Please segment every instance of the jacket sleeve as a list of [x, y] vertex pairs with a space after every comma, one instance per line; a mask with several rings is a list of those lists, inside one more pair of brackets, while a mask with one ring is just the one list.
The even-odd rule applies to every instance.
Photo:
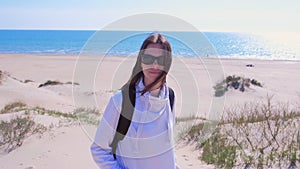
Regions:
[[98, 127], [96, 133], [94, 140], [91, 146], [91, 153], [94, 160], [100, 169], [120, 169], [122, 168], [114, 158], [111, 149], [110, 145], [113, 139], [115, 133], [115, 129], [117, 124], [120, 113], [120, 112], [117, 107], [120, 105], [118, 99], [114, 99], [114, 95], [113, 97], [111, 97], [109, 102], [104, 112], [104, 114]]

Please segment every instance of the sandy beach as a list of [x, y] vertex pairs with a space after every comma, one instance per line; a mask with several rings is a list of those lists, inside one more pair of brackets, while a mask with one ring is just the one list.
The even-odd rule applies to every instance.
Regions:
[[[128, 78], [133, 64], [133, 58], [111, 57], [88, 57], [73, 55], [27, 55], [0, 54], [0, 69], [1, 73], [0, 84], [0, 110], [10, 103], [17, 102], [25, 103], [29, 107], [38, 107], [68, 114], [79, 108], [96, 108], [101, 115], [110, 97]], [[192, 115], [204, 118], [210, 117], [210, 113], [216, 110], [221, 110], [241, 105], [250, 102], [261, 102], [271, 95], [274, 102], [290, 103], [292, 107], [299, 105], [300, 99], [300, 68], [300, 61], [275, 60], [207, 59], [198, 59], [194, 58], [184, 59], [174, 59], [167, 82], [175, 91], [177, 99], [176, 106], [176, 117], [188, 117]], [[59, 117], [45, 117], [41, 115], [36, 115], [35, 120], [44, 125], [53, 127], [40, 135], [36, 134], [26, 138], [21, 146], [8, 153], [0, 153], [0, 169], [35, 169], [70, 168], [74, 169], [97, 168], [90, 154], [89, 148], [91, 144], [95, 127], [86, 127], [77, 121], [70, 122]], [[175, 147], [177, 162], [181, 169], [206, 168], [215, 168], [198, 159], [200, 154], [192, 143], [178, 142]], [[257, 80], [264, 87], [251, 86], [243, 92], [233, 89], [226, 92], [224, 96], [216, 97], [213, 86], [229, 75], [233, 75]], [[0, 114], [0, 120], [6, 120], [12, 118], [14, 111], [9, 114]], [[40, 86], [50, 80], [61, 84]], [[71, 82], [77, 83], [73, 88]], [[214, 105], [220, 106], [215, 109]]]

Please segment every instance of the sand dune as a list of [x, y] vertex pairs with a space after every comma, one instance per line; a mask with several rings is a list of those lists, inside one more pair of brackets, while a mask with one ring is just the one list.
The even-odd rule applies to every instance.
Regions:
[[[0, 110], [8, 103], [19, 101], [25, 103], [30, 107], [41, 107], [66, 113], [72, 113], [74, 109], [81, 107], [93, 107], [102, 112], [109, 98], [127, 79], [131, 70], [127, 66], [133, 64], [132, 59], [117, 57], [104, 58], [101, 62], [97, 57], [89, 57], [88, 64], [101, 63], [94, 75], [83, 72], [83, 77], [92, 76], [86, 79], [77, 77], [79, 85], [74, 86], [72, 94], [72, 85], [64, 83], [70, 82], [74, 79], [73, 74], [75, 70], [77, 56], [41, 55], [0, 55], [0, 68], [2, 75], [0, 87]], [[299, 70], [300, 62], [294, 61], [248, 60], [223, 59], [219, 61], [212, 59], [201, 60], [189, 59], [175, 60], [167, 83], [174, 88], [178, 99], [176, 104], [177, 116], [184, 117], [189, 115], [185, 112], [193, 112], [202, 117], [207, 117], [207, 113], [212, 109], [211, 105], [215, 98], [213, 86], [224, 77], [231, 75], [241, 76], [247, 78], [254, 78], [262, 83], [263, 87], [252, 86], [244, 92], [236, 90], [230, 90], [226, 92], [226, 99], [222, 100], [222, 104], [226, 108], [252, 101], [258, 102], [265, 99], [267, 95], [272, 95], [275, 101], [288, 102], [297, 105], [300, 100], [300, 90], [298, 86], [300, 82]], [[66, 127], [56, 127], [45, 133], [40, 137], [34, 135], [25, 140], [22, 146], [11, 152], [0, 156], [0, 168], [6, 169], [53, 168], [71, 168], [75, 169], [90, 168], [97, 168], [92, 159], [89, 150], [93, 135], [91, 132], [87, 132], [85, 128], [77, 124]], [[182, 142], [175, 145], [177, 162], [181, 168], [213, 168], [198, 159], [200, 153], [194, 150], [192, 145], [186, 145]], [[189, 96], [197, 98], [197, 109], [186, 110], [190, 103]], [[42, 87], [37, 87], [49, 80], [59, 81], [65, 84]], [[93, 84], [84, 84], [92, 79]], [[254, 67], [246, 67], [250, 63]], [[189, 77], [193, 78], [194, 82], [190, 81]], [[24, 83], [27, 79], [31, 82]], [[192, 91], [196, 88], [199, 92]], [[192, 83], [196, 84], [194, 88]]]

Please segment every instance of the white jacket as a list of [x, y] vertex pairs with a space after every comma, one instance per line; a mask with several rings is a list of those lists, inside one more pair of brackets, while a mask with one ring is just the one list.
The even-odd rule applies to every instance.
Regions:
[[[111, 150], [110, 143], [111, 145], [115, 133], [121, 110], [122, 98], [122, 93], [119, 91], [111, 97], [98, 128], [96, 134], [94, 141], [91, 147], [91, 152], [94, 160], [101, 169], [175, 169], [175, 161], [173, 145], [173, 130], [175, 122], [175, 116], [170, 107], [168, 86], [164, 85], [160, 92], [159, 97], [152, 96], [148, 91], [143, 96], [137, 91], [135, 108], [131, 124], [125, 137], [123, 140], [119, 141], [116, 152], [117, 156], [117, 160], [114, 160]], [[135, 90], [140, 91], [145, 87], [141, 79]]]

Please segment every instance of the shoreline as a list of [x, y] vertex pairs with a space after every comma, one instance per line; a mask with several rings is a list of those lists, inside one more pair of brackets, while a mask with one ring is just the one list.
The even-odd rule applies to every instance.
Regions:
[[[0, 53], [0, 57], [17, 56], [42, 56], [46, 57], [57, 56], [65, 57], [67, 56], [71, 57], [88, 56], [93, 58], [96, 57], [96, 58], [100, 57], [119, 58], [129, 58], [133, 56], [123, 56], [109, 55], [105, 56], [95, 55], [91, 55], [73, 54], [52, 54], [44, 53], [46, 54], [24, 53]], [[287, 59], [281, 58], [283, 59], [275, 58], [276, 59], [268, 58], [239, 58], [226, 56], [224, 57], [175, 57], [173, 58], [184, 59], [188, 59], [186, 60], [193, 59], [202, 59], [207, 60], [205, 59], [211, 60], [209, 59], [216, 60], [232, 60], [232, 61], [236, 60], [240, 60], [259, 61], [287, 61], [296, 62], [300, 62], [300, 59]]]

